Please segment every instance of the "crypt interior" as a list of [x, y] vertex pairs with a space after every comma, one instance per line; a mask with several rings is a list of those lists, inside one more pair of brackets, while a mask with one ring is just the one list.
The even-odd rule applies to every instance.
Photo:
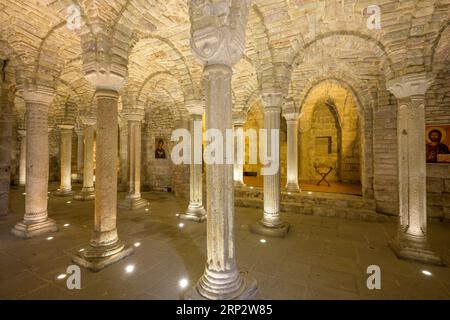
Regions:
[[[359, 0], [246, 0], [113, 0], [0, 0], [0, 299], [450, 299], [450, 139], [450, 4], [449, 0], [373, 1]], [[245, 163], [174, 163], [171, 153], [178, 143], [171, 138], [175, 129], [193, 130], [199, 121], [203, 130], [203, 148], [207, 148], [206, 130], [243, 132], [234, 137], [235, 146], [241, 145]], [[260, 129], [279, 130], [278, 141], [267, 135], [267, 144], [277, 146], [271, 158], [279, 164], [276, 173], [264, 175], [260, 153], [256, 164], [249, 161], [252, 147], [247, 132]], [[370, 288], [368, 266], [380, 266], [382, 288]], [[81, 267], [81, 288], [68, 288], [71, 265]]]

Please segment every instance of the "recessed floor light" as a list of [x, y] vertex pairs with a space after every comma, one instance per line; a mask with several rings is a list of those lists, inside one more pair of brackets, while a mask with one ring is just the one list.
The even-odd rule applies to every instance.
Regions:
[[67, 227], [71, 225], [67, 223], [62, 226]]
[[52, 236], [48, 237], [47, 236], [46, 240], [52, 240], [55, 238]]
[[422, 270], [422, 274], [426, 275], [427, 276], [431, 276], [432, 274], [430, 271], [426, 270]]
[[184, 278], [180, 280], [179, 283], [180, 288], [184, 289], [185, 288], [188, 286], [189, 282], [187, 279]]
[[313, 193], [310, 191], [307, 193], [310, 195]]
[[68, 201], [65, 203], [70, 204], [71, 204], [71, 201]]
[[134, 243], [135, 248], [136, 247], [138, 247], [142, 244], [139, 242], [138, 242]]
[[63, 280], [62, 279], [66, 278], [67, 275], [65, 274], [61, 274], [57, 276], [58, 281], [59, 280]]
[[24, 195], [26, 195], [26, 193], [21, 193]]
[[126, 273], [131, 273], [135, 270], [135, 266], [133, 265], [127, 265], [125, 269]]
[[179, 217], [180, 215], [181, 214], [176, 214], [176, 217]]
[[83, 248], [82, 247], [79, 251], [80, 252], [82, 252], [86, 249]]
[[179, 228], [183, 228], [184, 227], [184, 223], [179, 223], [178, 227], [179, 225]]
[[265, 239], [260, 239], [260, 242], [264, 244], [265, 243], [268, 241]]

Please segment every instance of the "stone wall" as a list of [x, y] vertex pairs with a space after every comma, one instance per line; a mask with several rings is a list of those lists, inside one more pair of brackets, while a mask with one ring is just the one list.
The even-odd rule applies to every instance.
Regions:
[[[170, 111], [164, 108], [154, 107], [146, 113], [145, 121], [143, 125], [142, 136], [142, 153], [143, 157], [142, 162], [142, 185], [144, 189], [161, 190], [173, 189], [172, 177], [173, 173], [172, 167], [171, 156], [172, 142], [170, 141], [172, 131], [174, 126], [173, 117]], [[165, 143], [165, 159], [155, 159], [156, 141], [159, 137], [163, 139]]]
[[[427, 212], [429, 217], [450, 221], [450, 164], [435, 164], [427, 163]], [[444, 83], [446, 79], [438, 78], [427, 93], [426, 98], [426, 125], [439, 125], [450, 124], [450, 87]]]
[[427, 211], [428, 217], [433, 218], [444, 219], [450, 222], [450, 165], [444, 164], [427, 164]]
[[397, 160], [398, 156], [397, 141], [397, 110], [396, 99], [385, 89], [382, 83], [378, 91], [378, 103], [374, 106], [373, 117], [373, 155], [374, 177], [373, 181], [374, 191], [374, 197], [376, 201], [377, 212], [394, 215], [398, 215], [398, 169]]

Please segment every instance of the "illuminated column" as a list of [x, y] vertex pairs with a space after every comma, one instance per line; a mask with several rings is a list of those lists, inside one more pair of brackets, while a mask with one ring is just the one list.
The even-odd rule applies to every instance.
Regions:
[[[118, 92], [123, 86], [124, 78], [116, 74], [104, 73], [95, 69], [86, 73], [86, 77], [96, 89], [95, 96], [97, 104], [96, 163], [94, 231], [89, 246], [83, 251], [73, 256], [73, 261], [78, 264], [94, 271], [98, 271], [133, 253], [132, 247], [124, 244], [119, 238], [116, 225], [117, 213], [117, 176], [118, 144], [118, 102], [119, 96]], [[95, 68], [102, 68], [100, 65], [94, 64]]]
[[[194, 54], [204, 65], [203, 79], [205, 87], [206, 109], [206, 130], [214, 129], [225, 138], [227, 130], [232, 131], [232, 107], [231, 90], [232, 66], [240, 60], [245, 47], [245, 26], [247, 22], [248, 12], [247, 1], [233, 1], [231, 8], [229, 1], [217, 1], [213, 4], [216, 10], [209, 10], [210, 3], [191, 1], [191, 31], [192, 39], [191, 44]], [[234, 239], [234, 209], [233, 166], [232, 159], [226, 159], [226, 141], [218, 142], [223, 151], [218, 163], [206, 164], [207, 178], [207, 254], [206, 267], [203, 275], [195, 286], [186, 293], [185, 299], [211, 299], [218, 300], [241, 299], [249, 299], [255, 296], [257, 290], [256, 281], [245, 274], [239, 272], [236, 263]]]
[[425, 131], [425, 94], [432, 82], [425, 74], [410, 74], [387, 82], [387, 88], [396, 96], [398, 103], [397, 128], [398, 150], [399, 201], [399, 225], [397, 235], [389, 244], [399, 258], [414, 260], [427, 263], [443, 265], [442, 259], [435, 254], [428, 245], [427, 234], [426, 189], [426, 162]]
[[234, 174], [234, 185], [238, 187], [245, 186], [243, 178], [244, 163], [245, 157], [245, 137], [243, 128], [246, 120], [246, 115], [242, 112], [240, 113], [235, 113], [233, 118], [233, 122], [235, 138], [234, 143], [235, 147], [234, 152], [234, 166], [233, 170]]
[[142, 198], [140, 193], [141, 183], [141, 124], [145, 114], [144, 109], [129, 109], [124, 111], [125, 117], [128, 121], [128, 148], [127, 157], [128, 179], [128, 192], [125, 200], [120, 202], [120, 208], [128, 210], [136, 210], [148, 206], [148, 201]]
[[84, 201], [92, 200], [95, 198], [94, 179], [93, 181], [94, 171], [94, 155], [93, 151], [94, 147], [94, 134], [95, 130], [96, 118], [94, 117], [82, 117], [81, 120], [84, 126], [83, 130], [84, 144], [83, 142], [84, 149], [83, 153], [84, 157], [83, 172], [83, 187], [80, 193], [76, 194], [74, 197], [75, 200]]
[[83, 179], [84, 172], [83, 168], [84, 162], [84, 130], [81, 126], [74, 129], [76, 130], [77, 138], [77, 171], [76, 178], [77, 182], [81, 182]]
[[[279, 133], [280, 125], [281, 105], [283, 101], [283, 97], [281, 93], [263, 93], [262, 98], [264, 106], [264, 127], [266, 130], [266, 134], [264, 143], [266, 147], [266, 151], [271, 160], [270, 165], [263, 167], [264, 199], [264, 208], [263, 219], [251, 226], [251, 231], [258, 234], [277, 237], [285, 237], [289, 230], [289, 225], [281, 220], [280, 207], [280, 199], [281, 195], [280, 184], [280, 160]], [[271, 139], [277, 137], [278, 141]], [[275, 132], [275, 136], [271, 135]]]
[[60, 157], [61, 161], [60, 165], [61, 175], [61, 182], [59, 190], [54, 195], [61, 196], [72, 196], [73, 194], [71, 182], [71, 170], [72, 148], [72, 134], [74, 126], [72, 125], [58, 125], [60, 132]]
[[13, 235], [23, 238], [28, 238], [48, 233], [57, 231], [57, 227], [54, 221], [48, 218], [47, 205], [49, 172], [48, 109], [54, 97], [54, 92], [51, 88], [39, 87], [32, 89], [25, 89], [21, 91], [26, 104], [26, 126], [27, 130], [26, 135], [26, 184], [25, 211], [24, 220], [16, 225], [12, 230]]
[[19, 185], [24, 186], [26, 182], [26, 130], [24, 129], [20, 129], [19, 128], [18, 133], [20, 137], [20, 147], [19, 168]]
[[[203, 193], [202, 188], [203, 184], [202, 173], [202, 121], [202, 113], [198, 114], [190, 114], [190, 121], [191, 145], [190, 181], [190, 201], [187, 210], [185, 214], [180, 215], [180, 219], [186, 220], [190, 220], [198, 222], [202, 222], [206, 220], [206, 212], [203, 205]], [[201, 155], [195, 155], [196, 149]], [[201, 146], [196, 148], [197, 144]]]
[[284, 114], [287, 124], [287, 177], [286, 192], [299, 192], [300, 190], [298, 183], [298, 113], [291, 113], [287, 114]]

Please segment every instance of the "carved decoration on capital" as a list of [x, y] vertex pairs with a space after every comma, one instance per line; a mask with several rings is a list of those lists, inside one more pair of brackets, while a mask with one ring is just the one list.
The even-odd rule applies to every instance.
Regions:
[[141, 121], [144, 119], [145, 115], [145, 110], [140, 108], [125, 108], [127, 109], [123, 109], [122, 112], [123, 116], [126, 121]]
[[239, 1], [233, 0], [191, 0], [189, 10], [191, 25], [191, 46], [195, 56], [205, 65], [219, 64], [223, 64], [231, 67], [241, 59], [245, 49], [245, 31], [248, 18], [248, 0], [243, 0]]
[[266, 109], [277, 109], [281, 110], [284, 100], [284, 96], [280, 90], [262, 90], [261, 95], [261, 99], [265, 110]]
[[203, 100], [197, 100], [193, 99], [195, 100], [190, 100], [185, 102], [186, 109], [188, 110], [189, 114], [194, 115], [203, 115], [205, 111], [205, 104]]
[[232, 116], [233, 118], [233, 124], [236, 125], [241, 125], [241, 126], [245, 124], [247, 120], [247, 114], [243, 111], [237, 111], [239, 112], [234, 112]]
[[420, 73], [416, 74], [410, 74], [390, 80], [386, 84], [387, 89], [398, 99], [402, 99], [414, 96], [423, 96], [431, 85], [433, 81], [433, 79], [429, 77], [424, 73]]
[[96, 118], [94, 115], [84, 115], [79, 117], [81, 123], [85, 126], [95, 126], [96, 124], [97, 119]]
[[282, 107], [283, 111], [283, 115], [287, 120], [286, 116], [288, 116], [288, 117], [292, 114], [296, 114], [298, 119], [298, 113], [295, 104], [294, 100], [291, 98], [285, 100], [283, 105]]
[[26, 103], [37, 104], [42, 104], [48, 106], [50, 105], [55, 97], [55, 92], [53, 88], [42, 86], [34, 86], [30, 87], [23, 87], [18, 90]]
[[62, 131], [71, 131], [73, 130], [75, 126], [73, 125], [64, 124], [60, 124], [56, 126]]
[[415, 119], [415, 118], [420, 116], [424, 116], [424, 100], [423, 96], [415, 96], [411, 98], [405, 98], [399, 99], [398, 104], [399, 110], [405, 110], [407, 113], [409, 119]]
[[17, 131], [20, 137], [22, 138], [26, 137], [26, 129], [18, 129]]

